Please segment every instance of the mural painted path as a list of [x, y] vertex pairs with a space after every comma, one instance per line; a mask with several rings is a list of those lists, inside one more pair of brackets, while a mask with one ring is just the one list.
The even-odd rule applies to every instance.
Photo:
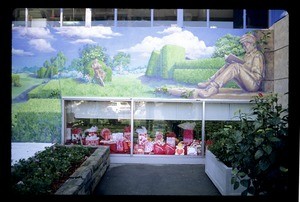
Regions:
[[17, 98], [12, 99], [12, 104], [18, 103], [25, 102], [28, 100], [28, 93], [35, 88], [41, 84], [37, 84], [39, 85], [35, 85], [30, 88], [26, 90], [16, 97]]

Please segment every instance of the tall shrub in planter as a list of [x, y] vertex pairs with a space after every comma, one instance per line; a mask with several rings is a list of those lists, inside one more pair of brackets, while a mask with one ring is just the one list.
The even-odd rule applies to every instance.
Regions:
[[208, 149], [215, 154], [217, 158], [228, 166], [232, 167], [232, 172], [233, 176], [231, 182], [235, 190], [242, 185], [245, 189], [241, 195], [279, 195], [286, 194], [288, 189], [288, 110], [284, 108], [278, 102], [278, 98], [277, 94], [272, 94], [264, 95], [260, 93], [252, 98], [253, 105], [252, 112], [247, 114], [239, 112], [239, 124], [236, 126], [229, 126], [213, 134], [212, 137], [213, 144]]

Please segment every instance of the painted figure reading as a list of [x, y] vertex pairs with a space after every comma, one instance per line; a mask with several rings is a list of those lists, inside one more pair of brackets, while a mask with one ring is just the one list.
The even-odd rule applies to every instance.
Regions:
[[206, 82], [198, 83], [198, 86], [200, 89], [198, 93], [199, 96], [204, 98], [218, 93], [220, 88], [228, 82], [232, 80], [236, 82], [244, 91], [251, 92], [259, 91], [261, 89], [262, 81], [265, 75], [265, 65], [264, 56], [262, 52], [257, 49], [256, 40], [255, 36], [251, 34], [245, 34], [240, 38], [240, 42], [243, 46], [246, 52], [243, 60], [238, 59], [235, 55], [229, 55], [226, 59], [226, 64], [222, 67]]

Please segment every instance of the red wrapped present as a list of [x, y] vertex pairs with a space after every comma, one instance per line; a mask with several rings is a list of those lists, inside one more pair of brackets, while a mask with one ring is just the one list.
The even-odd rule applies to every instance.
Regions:
[[124, 154], [125, 153], [129, 153], [130, 151], [130, 142], [128, 141], [123, 141]]
[[144, 154], [144, 145], [136, 144], [135, 143], [134, 150], [134, 154]]
[[154, 144], [153, 149], [154, 154], [165, 154], [165, 149], [164, 145], [159, 144], [155, 143], [157, 144]]
[[168, 144], [165, 144], [164, 147], [166, 156], [167, 155], [174, 155], [175, 153], [175, 151], [176, 147]]

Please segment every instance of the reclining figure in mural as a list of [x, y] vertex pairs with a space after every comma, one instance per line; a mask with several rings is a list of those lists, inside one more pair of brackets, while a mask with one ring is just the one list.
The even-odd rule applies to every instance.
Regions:
[[210, 96], [218, 93], [220, 88], [228, 82], [232, 80], [236, 82], [244, 91], [251, 92], [259, 91], [261, 88], [263, 78], [264, 78], [265, 73], [264, 54], [257, 49], [255, 36], [251, 34], [246, 34], [241, 37], [240, 41], [245, 49], [246, 53], [243, 60], [238, 60], [234, 55], [230, 55], [226, 60], [227, 63], [222, 67], [206, 82], [198, 83], [198, 96], [203, 98], [210, 97]]

